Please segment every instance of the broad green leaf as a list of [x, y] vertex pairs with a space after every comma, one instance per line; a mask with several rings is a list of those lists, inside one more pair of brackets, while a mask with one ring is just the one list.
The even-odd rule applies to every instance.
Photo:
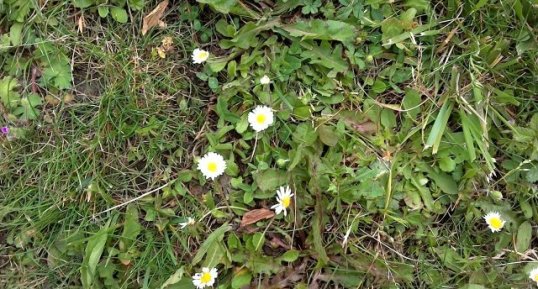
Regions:
[[122, 233], [119, 245], [121, 251], [126, 251], [137, 237], [141, 230], [141, 226], [138, 219], [138, 210], [137, 206], [133, 204], [128, 204], [125, 215], [125, 220], [123, 226], [123, 233]]
[[372, 90], [376, 93], [380, 93], [384, 92], [387, 88], [387, 86], [384, 81], [383, 81], [380, 79], [376, 79], [373, 85], [372, 86]]
[[99, 261], [104, 250], [105, 245], [108, 238], [108, 223], [106, 227], [101, 228], [96, 234], [89, 238], [86, 246], [85, 253], [82, 263], [81, 268], [81, 280], [84, 288], [92, 288], [93, 283], [97, 265], [98, 265]]
[[312, 238], [315, 252], [317, 256], [318, 263], [323, 266], [329, 262], [329, 258], [325, 250], [325, 246], [323, 245], [323, 241], [321, 228], [324, 228], [323, 215], [323, 210], [321, 202], [319, 200], [315, 207], [314, 215], [312, 221]]
[[[331, 277], [331, 281], [341, 285], [344, 288], [360, 288], [363, 283], [364, 285], [365, 273], [361, 272], [357, 272], [356, 270], [349, 270], [337, 268], [330, 269], [329, 273]], [[368, 268], [365, 269], [368, 270]]]
[[430, 191], [427, 187], [423, 186], [418, 180], [419, 177], [415, 174], [411, 180], [412, 185], [416, 187], [419, 192], [422, 201], [428, 210], [433, 210], [433, 205], [434, 201]]
[[231, 8], [235, 6], [237, 2], [237, 0], [197, 0], [197, 2], [207, 4], [212, 8], [217, 11], [221, 13], [227, 14], [230, 13]]
[[447, 172], [451, 172], [455, 170], [456, 164], [455, 160], [454, 160], [448, 156], [443, 156], [439, 158], [439, 167], [442, 171]]
[[299, 43], [304, 49], [300, 56], [307, 58], [311, 64], [318, 64], [322, 66], [334, 70], [329, 73], [330, 77], [335, 77], [338, 72], [344, 72], [348, 69], [348, 65], [346, 61], [342, 58], [342, 46], [339, 44], [333, 48], [328, 41], [322, 41], [319, 47], [314, 41], [303, 41]]
[[450, 100], [446, 100], [440, 110], [437, 116], [429, 136], [426, 142], [426, 148], [433, 147], [432, 153], [435, 154], [437, 153], [442, 137], [447, 125], [447, 123], [453, 108], [453, 102]]
[[43, 70], [42, 81], [46, 84], [51, 84], [55, 87], [59, 89], [67, 89], [71, 87], [71, 83], [72, 77], [71, 68], [69, 63], [62, 62], [58, 60], [52, 63]]
[[389, 130], [395, 128], [397, 124], [396, 121], [396, 116], [392, 110], [384, 108], [381, 112], [380, 119], [382, 125], [385, 129]]
[[272, 19], [265, 22], [260, 23], [248, 22], [236, 33], [235, 37], [229, 40], [227, 39], [220, 41], [219, 45], [223, 48], [227, 49], [235, 46], [244, 49], [258, 45], [258, 34], [264, 31], [271, 29], [278, 24], [278, 19]]
[[436, 173], [435, 171], [431, 170], [428, 173], [429, 176], [442, 191], [448, 194], [458, 194], [459, 190], [457, 184], [451, 176], [447, 174], [443, 173]]
[[208, 61], [209, 68], [212, 69], [210, 70], [216, 73], [219, 72], [226, 67], [227, 61], [227, 59], [225, 58], [213, 58]]
[[9, 76], [7, 76], [0, 80], [0, 100], [8, 109], [12, 109], [18, 104], [21, 99], [19, 93], [15, 91], [18, 87], [18, 83], [16, 79]]
[[232, 279], [232, 283], [231, 285], [233, 289], [239, 289], [244, 287], [247, 285], [249, 285], [252, 279], [252, 275], [249, 270], [245, 269], [242, 269], [242, 270], [235, 272]]
[[120, 23], [127, 23], [128, 19], [128, 16], [127, 12], [124, 8], [116, 7], [111, 7], [110, 9], [110, 13], [113, 19]]
[[419, 12], [428, 11], [430, 6], [430, 1], [428, 0], [406, 0], [404, 4], [405, 7], [409, 7], [414, 8]]
[[34, 93], [30, 93], [27, 97], [21, 98], [20, 106], [15, 109], [12, 113], [18, 116], [22, 119], [29, 120], [37, 119], [40, 112], [37, 108], [37, 106], [41, 105], [42, 101], [40, 96]]
[[332, 126], [322, 125], [318, 127], [318, 131], [320, 140], [326, 145], [331, 146], [335, 146], [338, 142], [339, 138], [337, 134], [335, 132]]
[[532, 225], [527, 221], [525, 221], [519, 226], [516, 238], [516, 242], [515, 247], [517, 252], [522, 253], [526, 251], [529, 247], [531, 242], [532, 234]]
[[98, 14], [99, 14], [101, 18], [106, 18], [109, 14], [109, 7], [107, 6], [98, 6]]
[[315, 19], [311, 20], [302, 20], [292, 24], [281, 25], [280, 27], [295, 37], [301, 37], [301, 39], [333, 40], [349, 43], [355, 40], [356, 30], [355, 26], [344, 22], [331, 20], [326, 20]]
[[462, 127], [466, 144], [466, 151], [468, 152], [469, 158], [470, 161], [474, 161], [476, 158], [476, 154], [474, 144], [473, 135], [471, 132], [471, 125], [470, 120], [462, 109], [460, 109], [459, 113], [460, 115]]
[[[219, 246], [223, 239], [225, 233], [231, 230], [231, 226], [227, 223], [224, 223], [223, 225], [208, 235], [204, 242], [200, 247], [191, 262], [193, 266], [199, 263], [212, 247]], [[208, 256], [208, 258], [210, 257], [212, 256]]]
[[253, 177], [259, 189], [263, 191], [271, 191], [275, 189], [280, 186], [285, 184], [287, 180], [287, 176], [285, 171], [274, 169], [270, 169], [253, 174]]
[[22, 23], [14, 23], [10, 28], [10, 32], [9, 36], [11, 41], [11, 43], [13, 46], [17, 46], [21, 44], [22, 42], [22, 30], [24, 26]]
[[299, 257], [299, 251], [295, 250], [296, 249], [291, 249], [283, 254], [283, 255], [279, 257], [279, 261], [280, 260], [287, 262], [292, 262], [296, 261]]
[[184, 267], [182, 266], [164, 282], [160, 288], [163, 289], [165, 289], [167, 286], [178, 283], [182, 278], [184, 274]]
[[263, 233], [257, 232], [252, 236], [252, 244], [254, 248], [255, 252], [256, 251], [260, 250], [265, 242], [265, 236]]
[[86, 8], [92, 6], [94, 4], [94, 0], [73, 0], [73, 5], [78, 8]]
[[413, 89], [407, 89], [404, 97], [402, 101], [402, 106], [406, 112], [409, 117], [414, 120], [420, 112], [421, 96], [418, 91], [417, 91]]
[[129, 7], [134, 10], [141, 10], [143, 9], [145, 4], [145, 0], [127, 0], [128, 4]]

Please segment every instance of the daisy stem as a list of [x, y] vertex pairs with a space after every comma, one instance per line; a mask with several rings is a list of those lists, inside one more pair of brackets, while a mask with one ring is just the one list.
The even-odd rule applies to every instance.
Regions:
[[252, 161], [254, 155], [257, 147], [258, 134], [256, 131], [255, 140], [254, 147], [251, 155], [249, 159], [249, 162]]

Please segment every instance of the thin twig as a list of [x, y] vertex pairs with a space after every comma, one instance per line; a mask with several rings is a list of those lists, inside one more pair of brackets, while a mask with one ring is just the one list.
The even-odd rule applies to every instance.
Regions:
[[130, 203], [134, 202], [147, 196], [151, 194], [164, 188], [172, 183], [173, 182], [170, 182], [157, 188], [153, 190], [147, 192], [143, 194], [128, 201], [112, 207], [91, 216], [94, 218], [100, 215], [108, 212], [122, 207]]

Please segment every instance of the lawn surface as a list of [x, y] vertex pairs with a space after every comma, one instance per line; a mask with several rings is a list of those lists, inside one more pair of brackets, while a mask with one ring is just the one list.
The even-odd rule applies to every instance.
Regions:
[[[538, 68], [538, 2], [531, 0], [483, 1], [288, 0], [262, 1], [216, 0], [180, 1], [119, 0], [0, 0], [0, 179], [0, 288], [195, 288], [191, 279], [204, 268], [217, 268], [214, 288], [312, 289], [331, 288], [536, 288], [529, 276], [538, 265]], [[198, 169], [198, 163], [207, 152], [216, 152], [226, 160], [226, 171], [212, 180]], [[247, 116], [258, 106], [271, 107], [275, 120], [265, 129], [257, 132]], [[284, 213], [273, 214], [279, 187], [289, 187], [294, 195]], [[208, 60], [193, 64], [194, 49], [209, 51]], [[490, 213], [498, 213], [498, 225], [483, 218]]]

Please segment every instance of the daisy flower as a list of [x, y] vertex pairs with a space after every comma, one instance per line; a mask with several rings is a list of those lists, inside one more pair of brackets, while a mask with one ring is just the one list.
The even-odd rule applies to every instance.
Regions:
[[5, 127], [1, 127], [0, 130], [1, 133], [6, 135], [9, 134], [9, 127], [7, 126], [3, 126]]
[[538, 284], [538, 267], [534, 268], [534, 269], [530, 271], [529, 276], [530, 279]]
[[268, 128], [273, 123], [274, 119], [273, 112], [271, 108], [267, 106], [256, 106], [248, 115], [248, 121], [250, 125], [256, 132], [260, 132]]
[[264, 84], [269, 84], [271, 82], [270, 78], [266, 75], [264, 75], [264, 76], [259, 79], [261, 80], [259, 80], [261, 84], [266, 85]]
[[182, 229], [186, 228], [185, 227], [194, 225], [196, 223], [194, 219], [192, 217], [188, 217], [186, 221], [186, 222], [181, 223], [179, 224], [181, 228]]
[[216, 268], [208, 269], [210, 268], [203, 267], [201, 273], [197, 273], [192, 277], [193, 279], [193, 284], [198, 288], [196, 289], [201, 289], [205, 287], [211, 287], [215, 283], [215, 279], [218, 277], [218, 273]]
[[194, 50], [192, 54], [193, 63], [196, 64], [200, 64], [206, 61], [209, 57], [209, 52], [201, 49], [199, 49], [198, 48]]
[[277, 191], [277, 200], [278, 204], [272, 206], [271, 209], [274, 209], [276, 214], [281, 214], [279, 213], [283, 212], [285, 217], [287, 214], [287, 209], [290, 205], [291, 203], [291, 199], [294, 195], [291, 191], [290, 187], [289, 186], [283, 187], [285, 186], [281, 186]]
[[217, 177], [223, 174], [226, 168], [226, 163], [222, 155], [213, 152], [209, 152], [201, 158], [198, 164], [198, 168], [207, 179], [211, 179], [213, 180]]
[[491, 212], [484, 216], [485, 220], [492, 232], [496, 232], [501, 231], [501, 230], [504, 226], [505, 222], [505, 220], [503, 220], [498, 212]]

